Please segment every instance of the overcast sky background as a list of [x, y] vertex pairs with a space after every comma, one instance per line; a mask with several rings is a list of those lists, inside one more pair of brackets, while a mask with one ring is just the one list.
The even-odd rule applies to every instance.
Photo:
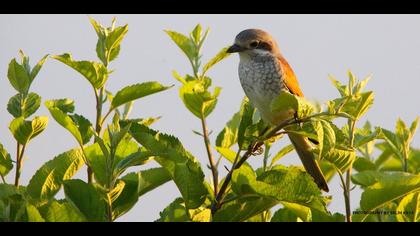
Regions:
[[[419, 15], [90, 15], [104, 25], [110, 25], [113, 16], [117, 16], [117, 25], [129, 24], [129, 31], [122, 44], [120, 55], [109, 67], [115, 70], [108, 81], [106, 89], [115, 92], [127, 85], [153, 80], [168, 85], [174, 83], [176, 87], [162, 93], [144, 98], [136, 102], [130, 117], [162, 116], [161, 120], [154, 124], [153, 128], [177, 136], [183, 143], [203, 164], [207, 163], [203, 141], [191, 131], [200, 129], [200, 122], [184, 106], [178, 95], [179, 82], [172, 78], [171, 71], [175, 69], [181, 74], [191, 73], [189, 61], [162, 30], [167, 29], [188, 33], [197, 23], [212, 28], [203, 49], [203, 62], [207, 61], [222, 48], [232, 43], [237, 33], [247, 28], [259, 28], [267, 30], [276, 38], [282, 52], [296, 73], [303, 91], [309, 99], [323, 102], [339, 96], [327, 77], [331, 74], [341, 81], [347, 82], [347, 70], [351, 69], [358, 78], [362, 79], [370, 74], [374, 75], [366, 88], [375, 91], [375, 103], [366, 116], [372, 124], [393, 130], [398, 116], [410, 123], [419, 114], [420, 102], [420, 40]], [[11, 118], [6, 109], [7, 102], [15, 93], [7, 78], [7, 67], [12, 58], [18, 58], [18, 50], [22, 48], [30, 58], [32, 66], [45, 54], [59, 54], [71, 52], [75, 60], [97, 60], [95, 49], [97, 37], [86, 15], [0, 15], [0, 105], [0, 142], [15, 157], [15, 143], [8, 128]], [[81, 75], [58, 61], [49, 59], [32, 85], [31, 90], [41, 95], [43, 100], [69, 97], [75, 100], [76, 112], [94, 121], [95, 101], [91, 86]], [[238, 55], [234, 55], [216, 66], [208, 73], [213, 79], [213, 84], [222, 87], [218, 105], [207, 121], [209, 128], [213, 130], [212, 141], [237, 109], [244, 95], [237, 76]], [[76, 142], [68, 132], [53, 120], [43, 104], [35, 115], [48, 115], [50, 119], [47, 129], [29, 144], [23, 169], [22, 184], [27, 184], [30, 178], [41, 165], [55, 156], [76, 146]], [[158, 218], [160, 213], [179, 193], [175, 185], [171, 182], [141, 197], [135, 207], [117, 221], [152, 221]], [[335, 178], [330, 184], [330, 190], [333, 200], [329, 208], [333, 212], [345, 212], [339, 180]], [[301, 165], [294, 153], [281, 160], [282, 165]], [[352, 194], [352, 208], [359, 206], [360, 191], [356, 189]], [[254, 166], [261, 166], [261, 157], [256, 157], [251, 161]], [[418, 134], [413, 141], [413, 146], [420, 147], [420, 139]], [[75, 177], [86, 179], [85, 170], [81, 170]], [[274, 152], [284, 145], [284, 141], [274, 146]], [[157, 164], [148, 164], [140, 169], [153, 167]], [[15, 171], [6, 178], [11, 182]], [[221, 168], [222, 176], [227, 173]], [[208, 181], [210, 175], [206, 169]]]

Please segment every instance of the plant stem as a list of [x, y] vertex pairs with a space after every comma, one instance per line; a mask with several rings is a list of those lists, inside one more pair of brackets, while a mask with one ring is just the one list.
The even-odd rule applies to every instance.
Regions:
[[[99, 95], [98, 92], [94, 87], [95, 96], [96, 100], [96, 114], [95, 131], [99, 137], [101, 131], [102, 125], [101, 120], [102, 122], [102, 104], [104, 88], [99, 89]], [[88, 165], [87, 170], [88, 179], [88, 183], [92, 183], [93, 179], [93, 172], [92, 168]], [[94, 141], [96, 144], [96, 137]]]
[[16, 161], [16, 165], [15, 182], [15, 186], [17, 187], [19, 186], [19, 182], [20, 178], [22, 165], [23, 157], [25, 149], [25, 145], [21, 145], [18, 141], [17, 143], [17, 148]]
[[343, 117], [343, 115], [339, 113], [335, 114], [332, 114], [328, 112], [317, 113], [300, 119], [292, 118], [288, 119], [284, 121], [268, 132], [265, 133], [249, 145], [247, 150], [237, 162], [236, 161], [238, 156], [240, 152], [238, 150], [237, 156], [235, 160], [222, 185], [218, 193], [215, 198], [215, 200], [211, 208], [212, 215], [214, 215], [217, 210], [224, 204], [223, 200], [225, 196], [225, 193], [230, 182], [232, 177], [233, 171], [240, 168], [252, 154], [256, 150], [263, 145], [265, 141], [277, 135], [280, 130], [288, 126], [306, 121], [316, 117], [323, 116], [336, 116]]
[[[351, 163], [346, 173], [346, 181], [344, 186], [344, 196], [346, 212], [346, 221], [348, 222], [352, 222], [351, 203], [350, 193], [351, 189], [350, 184], [351, 186], [351, 176], [353, 163]], [[353, 148], [354, 144], [355, 121], [349, 120], [348, 119], [349, 131], [349, 144], [350, 148]]]
[[210, 141], [208, 135], [208, 131], [204, 115], [201, 116], [201, 121], [203, 133], [203, 137], [207, 153], [211, 170], [213, 179], [214, 195], [215, 196], [217, 196], [218, 192], [218, 171], [215, 163], [214, 158], [211, 151], [211, 146]]
[[[408, 158], [409, 154], [408, 153], [407, 148], [406, 146], [403, 150], [403, 171], [408, 173]], [[409, 150], [409, 147], [408, 148]]]
[[4, 184], [7, 184], [5, 179], [3, 175], [0, 174], [2, 181]]

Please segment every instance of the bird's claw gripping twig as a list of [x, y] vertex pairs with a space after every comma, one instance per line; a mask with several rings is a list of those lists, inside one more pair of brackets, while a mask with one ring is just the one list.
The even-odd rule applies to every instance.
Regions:
[[264, 151], [264, 149], [260, 143], [260, 141], [259, 140], [255, 140], [251, 143], [250, 147], [251, 145], [251, 155], [254, 156], [261, 155]]

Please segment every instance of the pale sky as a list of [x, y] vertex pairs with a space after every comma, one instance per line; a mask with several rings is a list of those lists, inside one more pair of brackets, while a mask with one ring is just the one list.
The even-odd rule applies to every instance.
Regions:
[[[162, 30], [167, 29], [188, 33], [197, 23], [212, 28], [203, 49], [203, 62], [207, 61], [222, 48], [232, 43], [237, 33], [247, 28], [261, 28], [271, 33], [277, 40], [283, 54], [295, 71], [303, 91], [309, 99], [323, 102], [337, 97], [338, 93], [327, 78], [330, 73], [343, 82], [347, 82], [347, 70], [351, 69], [360, 80], [372, 73], [373, 77], [366, 89], [375, 91], [375, 103], [360, 125], [367, 119], [374, 125], [393, 130], [398, 116], [409, 123], [419, 114], [420, 96], [420, 44], [419, 15], [90, 15], [104, 25], [109, 25], [113, 16], [117, 17], [117, 25], [129, 24], [129, 31], [123, 42], [119, 57], [109, 66], [115, 70], [108, 81], [107, 89], [114, 92], [127, 85], [148, 81], [158, 81], [163, 84], [176, 84], [175, 88], [137, 101], [130, 117], [162, 116], [161, 120], [154, 124], [152, 128], [177, 136], [182, 142], [201, 162], [204, 170], [207, 159], [203, 141], [191, 131], [201, 129], [200, 121], [187, 110], [178, 96], [179, 82], [172, 78], [171, 71], [175, 69], [181, 74], [191, 73], [189, 61]], [[8, 126], [13, 117], [6, 110], [7, 100], [16, 93], [7, 80], [7, 66], [12, 58], [18, 57], [18, 50], [22, 48], [30, 58], [31, 66], [47, 53], [52, 55], [71, 52], [75, 60], [97, 60], [95, 49], [97, 37], [86, 15], [0, 15], [0, 104], [0, 141], [14, 158], [15, 152], [15, 143]], [[68, 97], [75, 100], [76, 112], [94, 121], [95, 101], [91, 86], [82, 76], [60, 62], [49, 59], [32, 85], [31, 91], [38, 93], [44, 100]], [[214, 85], [223, 87], [217, 106], [206, 122], [214, 134], [210, 137], [214, 143], [217, 134], [238, 108], [244, 95], [237, 74], [238, 56], [234, 55], [214, 67], [209, 73]], [[47, 129], [28, 145], [21, 183], [26, 185], [30, 178], [41, 165], [55, 156], [76, 146], [73, 137], [53, 120], [43, 104], [35, 115], [47, 115], [51, 118]], [[175, 185], [170, 182], [140, 198], [135, 207], [117, 221], [153, 221], [159, 217], [159, 213], [176, 197], [180, 195]], [[329, 183], [333, 200], [329, 208], [333, 212], [345, 213], [342, 192], [338, 178]], [[279, 162], [285, 165], [301, 165], [294, 152]], [[352, 208], [359, 206], [360, 191], [356, 189], [352, 193]], [[262, 157], [254, 157], [251, 161], [254, 167], [261, 166]], [[84, 168], [74, 178], [87, 179]], [[420, 147], [420, 139], [418, 135], [413, 140], [413, 146]], [[274, 152], [286, 144], [286, 140], [274, 146]], [[7, 180], [11, 183], [15, 172], [9, 174]], [[153, 167], [157, 164], [147, 164], [139, 169]], [[211, 179], [206, 169], [206, 179]], [[225, 172], [221, 167], [220, 171], [224, 176]], [[133, 167], [130, 171], [140, 170]]]

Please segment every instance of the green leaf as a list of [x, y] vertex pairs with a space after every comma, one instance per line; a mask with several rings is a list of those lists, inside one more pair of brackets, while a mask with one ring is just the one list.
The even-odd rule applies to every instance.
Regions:
[[23, 117], [17, 118], [13, 120], [12, 121], [9, 126], [9, 128], [15, 138], [20, 144], [25, 145], [32, 139], [41, 133], [46, 127], [48, 123], [48, 117], [44, 116], [39, 116], [41, 117], [36, 117], [31, 121], [26, 121]]
[[353, 168], [357, 171], [360, 172], [368, 170], [376, 170], [376, 167], [374, 163], [370, 160], [366, 158], [362, 157], [358, 157], [354, 162], [353, 164]]
[[253, 184], [252, 189], [260, 195], [273, 198], [279, 201], [294, 203], [298, 203], [321, 211], [325, 211], [325, 203], [321, 196], [321, 192], [310, 176], [304, 171], [296, 167], [291, 167], [287, 168], [280, 166], [275, 166], [277, 167], [257, 177], [257, 182]]
[[220, 86], [215, 88], [212, 95], [208, 90], [211, 84], [210, 78], [206, 77], [201, 79], [187, 81], [180, 89], [179, 95], [185, 105], [189, 111], [199, 118], [203, 117], [207, 117], [214, 109], [217, 103], [217, 98], [219, 95], [221, 90]]
[[286, 92], [282, 93], [280, 93], [280, 95], [273, 100], [270, 105], [271, 111], [276, 112], [281, 111], [279, 112], [284, 112], [288, 111], [291, 113], [292, 113], [297, 110], [299, 105], [297, 99], [293, 94]]
[[66, 98], [62, 99], [57, 99], [44, 101], [47, 108], [53, 107], [58, 109], [65, 113], [73, 113], [75, 109], [74, 102], [73, 100]]
[[116, 199], [112, 203], [113, 214], [113, 218], [115, 219], [121, 216], [130, 210], [137, 202], [139, 197], [138, 193], [139, 183], [139, 179], [137, 173], [130, 173], [119, 180], [124, 183], [124, 187], [122, 191], [120, 193], [117, 199]]
[[149, 95], [162, 91], [166, 90], [172, 87], [173, 86], [164, 86], [157, 82], [144, 82], [146, 83], [137, 84], [128, 86], [124, 88], [117, 92], [112, 101], [111, 105], [111, 109], [113, 109], [124, 104]]
[[250, 146], [250, 141], [246, 139], [245, 134], [246, 129], [253, 123], [253, 116], [256, 110], [256, 109], [252, 107], [248, 99], [246, 97], [242, 102], [239, 114], [240, 114], [241, 119], [238, 130], [238, 144], [239, 148], [243, 150], [248, 148], [249, 144]]
[[207, 63], [204, 66], [202, 70], [202, 75], [205, 75], [208, 70], [216, 64], [231, 55], [228, 52], [227, 54], [227, 49], [230, 47], [225, 47], [214, 57]]
[[13, 58], [9, 64], [7, 76], [11, 84], [15, 89], [17, 91], [20, 93], [25, 94], [28, 92], [31, 83], [31, 79], [29, 73], [24, 67], [25, 66], [18, 64], [17, 60]]
[[5, 176], [8, 174], [13, 167], [12, 160], [10, 155], [7, 151], [3, 146], [4, 145], [0, 144], [0, 176], [4, 177]]
[[42, 202], [50, 199], [54, 197], [60, 189], [64, 181], [69, 179], [74, 176], [77, 172], [83, 165], [83, 152], [79, 149], [73, 149], [57, 156], [53, 159], [47, 162], [41, 166], [33, 176], [29, 182], [27, 188], [27, 192], [31, 198], [37, 201]]
[[[53, 117], [59, 124], [70, 132], [77, 141], [79, 145], [83, 145], [84, 141], [81, 133], [78, 127], [71, 117], [64, 112], [58, 108], [54, 106], [53, 107], [54, 103], [49, 103], [49, 101], [48, 100], [45, 104]], [[86, 141], [86, 136], [85, 139]]]
[[325, 158], [325, 156], [330, 150], [334, 148], [336, 139], [335, 133], [329, 122], [325, 121], [326, 120], [318, 119], [320, 120], [312, 121], [313, 125], [318, 137], [318, 143], [319, 157], [320, 159]]
[[133, 123], [130, 129], [130, 133], [135, 139], [155, 156], [155, 160], [163, 167], [167, 170], [169, 174], [174, 181], [180, 191], [183, 198], [188, 209], [196, 208], [201, 205], [204, 201], [208, 192], [205, 184], [203, 171], [202, 170], [200, 164], [192, 154], [185, 150], [180, 141], [173, 136], [162, 134], [143, 125]]
[[30, 74], [31, 84], [32, 82], [35, 78], [41, 69], [47, 58], [48, 58], [49, 54], [48, 54], [44, 56], [35, 66], [32, 70]]
[[118, 162], [117, 163], [114, 169], [114, 176], [118, 176], [122, 174], [127, 168], [134, 166], [142, 165], [146, 163], [153, 158], [153, 156], [150, 152], [144, 151], [138, 151], [127, 156]]
[[246, 168], [241, 168], [235, 171], [232, 177], [232, 190], [240, 195], [254, 195], [266, 198], [270, 198], [278, 201], [282, 201], [292, 203], [298, 203], [302, 205], [317, 209], [321, 211], [325, 211], [325, 203], [321, 196], [321, 192], [308, 174], [297, 167], [291, 167], [287, 168], [280, 166], [276, 166], [271, 170], [263, 173], [256, 178], [252, 169]]
[[77, 127], [79, 131], [82, 138], [82, 144], [87, 144], [90, 140], [94, 133], [94, 131], [91, 123], [89, 120], [82, 116], [77, 114], [72, 114], [74, 115], [70, 115], [70, 117], [73, 121], [74, 123]]
[[324, 176], [328, 183], [332, 178], [333, 178], [336, 173], [336, 170], [333, 164], [332, 164], [328, 161], [324, 159], [319, 162], [319, 163], [321, 170]]
[[29, 222], [45, 222], [44, 218], [41, 215], [36, 207], [31, 204], [27, 204], [26, 206], [26, 210], [28, 221]]
[[373, 211], [381, 207], [386, 204], [412, 193], [418, 192], [420, 189], [420, 176], [403, 172], [395, 172], [391, 173], [372, 171], [363, 171], [352, 176], [353, 182], [365, 186], [365, 190], [362, 194], [360, 202], [361, 208], [365, 211]]
[[329, 75], [329, 78], [332, 83], [337, 89], [342, 97], [348, 96], [349, 94], [348, 87], [345, 85], [344, 85], [333, 77], [334, 76]]
[[270, 166], [273, 166], [276, 162], [289, 153], [294, 150], [294, 146], [291, 144], [290, 144], [286, 146], [281, 149], [280, 150], [276, 155], [272, 158]]
[[[109, 175], [113, 174], [116, 179], [127, 168], [133, 165], [141, 164], [142, 162], [146, 163], [152, 155], [143, 151], [139, 152], [139, 148], [136, 142], [127, 138], [122, 140], [118, 146], [116, 147], [115, 154], [113, 154], [113, 163], [111, 163], [113, 168], [110, 173], [107, 164], [107, 158], [110, 158], [110, 154], [108, 148], [109, 142], [101, 139], [97, 139], [98, 142], [85, 148], [86, 156], [91, 167], [93, 171], [95, 180], [99, 183], [103, 185], [107, 184], [109, 179]], [[105, 150], [106, 154], [103, 154]]]
[[7, 105], [7, 109], [11, 115], [12, 115], [16, 118], [21, 117], [27, 118], [28, 117], [37, 111], [40, 106], [41, 101], [41, 97], [35, 93], [29, 93], [26, 98], [21, 94], [20, 93], [10, 98], [10, 99]]
[[293, 203], [282, 202], [282, 205], [286, 208], [293, 212], [301, 221], [308, 222], [312, 221], [312, 213], [310, 208], [299, 204]]
[[138, 172], [139, 184], [139, 188], [138, 192], [139, 196], [141, 196], [167, 182], [171, 180], [171, 176], [170, 175], [165, 168], [151, 168], [153, 169], [149, 169], [142, 171]]
[[226, 203], [216, 212], [213, 217], [213, 221], [218, 222], [241, 222], [249, 219], [254, 216], [259, 214], [275, 206], [279, 202], [273, 199], [261, 197], [254, 197], [248, 198], [240, 199]]
[[86, 183], [81, 180], [77, 179], [67, 180], [64, 183], [64, 192], [67, 200], [81, 212], [85, 216], [88, 221], [105, 221], [105, 208], [106, 204], [104, 200], [97, 191], [94, 186]]
[[302, 118], [307, 116], [311, 114], [314, 110], [315, 109], [313, 105], [308, 101], [304, 98], [296, 96], [288, 92], [283, 92], [285, 93], [280, 93], [280, 95], [271, 102], [270, 107], [271, 111], [275, 112], [279, 112], [286, 113], [285, 115], [288, 116], [294, 114], [296, 110], [297, 112], [297, 116], [298, 118]]
[[190, 34], [191, 38], [193, 39], [195, 44], [197, 45], [199, 44], [201, 40], [201, 36], [202, 28], [200, 24], [197, 24], [196, 26]]
[[198, 54], [198, 52], [193, 41], [191, 39], [184, 35], [175, 31], [165, 30], [165, 31], [172, 40], [185, 54], [189, 59], [191, 62]]
[[103, 64], [107, 64], [111, 61], [115, 59], [118, 55], [120, 51], [120, 45], [123, 39], [127, 33], [128, 31], [128, 25], [124, 25], [124, 26], [117, 27], [108, 34], [105, 39], [106, 52], [107, 58], [107, 62], [105, 63]]
[[393, 153], [401, 159], [403, 159], [403, 154], [402, 156], [403, 150], [403, 148], [401, 140], [397, 135], [387, 129], [381, 128], [381, 132], [379, 137], [384, 140], [385, 140], [388, 145]]
[[96, 62], [88, 61], [74, 61], [69, 53], [64, 53], [66, 54], [51, 56], [55, 59], [67, 65], [77, 71], [85, 77], [90, 83], [94, 88], [99, 89], [103, 87], [108, 78], [108, 72], [106, 67], [102, 64]]
[[112, 202], [114, 219], [115, 219], [129, 211], [137, 202], [139, 197], [167, 182], [172, 179], [164, 168], [153, 168], [147, 170], [141, 171], [137, 173], [132, 173], [128, 174], [121, 179], [125, 184], [124, 188], [116, 200]]
[[356, 148], [366, 144], [378, 138], [380, 134], [381, 130], [380, 128], [376, 128], [373, 132], [364, 130], [361, 130], [357, 129], [355, 133], [354, 146]]
[[420, 222], [420, 193], [415, 193], [409, 194], [403, 198], [402, 199], [398, 205], [397, 209], [396, 209], [398, 214], [396, 216], [398, 222]]
[[271, 222], [294, 222], [303, 221], [296, 215], [297, 214], [290, 209], [286, 208], [285, 208], [281, 208], [276, 211], [271, 219]]
[[82, 213], [76, 208], [72, 205], [66, 201], [59, 202], [59, 201], [54, 200], [48, 205], [47, 210], [47, 212], [45, 216], [45, 220], [48, 222], [81, 222], [86, 221], [86, 220]]
[[324, 153], [323, 158], [332, 164], [343, 173], [348, 169], [355, 160], [356, 159], [356, 155], [355, 151], [351, 150], [347, 150], [334, 148], [330, 150], [326, 153]]
[[188, 216], [186, 207], [182, 198], [177, 198], [168, 206], [161, 212], [160, 213], [160, 218], [155, 221], [160, 222], [185, 222], [190, 221], [189, 217]]
[[357, 120], [361, 118], [367, 111], [373, 103], [374, 99], [374, 93], [371, 91], [354, 95], [350, 95], [346, 97], [339, 98], [328, 102], [328, 108], [331, 113], [342, 113], [346, 114], [352, 118], [353, 120]]
[[360, 94], [361, 92], [367, 84], [367, 83], [371, 78], [371, 76], [366, 77], [364, 80], [363, 80], [359, 82], [354, 86], [353, 85], [352, 94]]
[[417, 129], [419, 122], [420, 118], [418, 115], [416, 118], [412, 123], [409, 129], [410, 129], [411, 136], [415, 136], [414, 135]]
[[233, 163], [235, 159], [237, 153], [228, 148], [218, 147], [216, 147], [216, 151], [218, 152], [230, 162]]
[[218, 135], [216, 141], [216, 146], [226, 148], [228, 148], [232, 146], [237, 143], [239, 125], [241, 120], [241, 116], [240, 112], [236, 112], [233, 116], [227, 123], [225, 127], [223, 129]]

